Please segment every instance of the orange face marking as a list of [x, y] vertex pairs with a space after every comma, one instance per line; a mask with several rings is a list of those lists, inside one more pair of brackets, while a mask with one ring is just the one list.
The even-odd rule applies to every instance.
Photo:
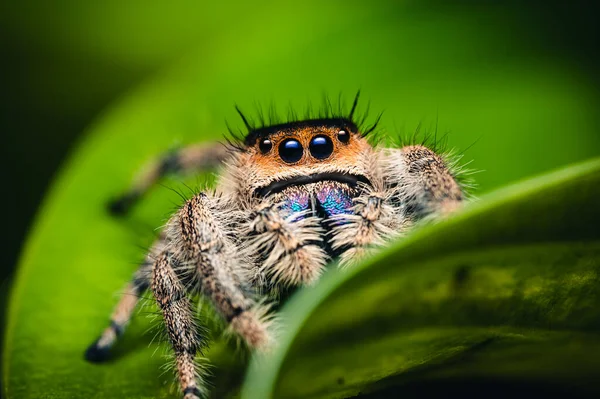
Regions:
[[[267, 138], [271, 143], [271, 148], [265, 153], [261, 152], [260, 145], [263, 139], [259, 139], [255, 145], [249, 149], [250, 155], [248, 161], [267, 173], [276, 173], [282, 169], [286, 169], [312, 165], [339, 164], [340, 166], [355, 162], [357, 158], [365, 149], [370, 147], [362, 137], [345, 129], [328, 127], [325, 126], [321, 127], [308, 127], [300, 129], [289, 130], [285, 130], [273, 133]], [[284, 141], [289, 139], [295, 139], [301, 144], [303, 152], [301, 157], [298, 161], [292, 162], [286, 162], [282, 157], [280, 151], [280, 147]], [[333, 146], [331, 154], [321, 159], [315, 156], [311, 151], [311, 140], [318, 136], [323, 136], [328, 138]], [[343, 142], [338, 135], [343, 130], [348, 137], [347, 142]]]
[[372, 160], [377, 157], [376, 151], [358, 131], [352, 121], [338, 120], [312, 120], [293, 122], [279, 126], [273, 126], [249, 133], [246, 139], [246, 148], [236, 157], [236, 166], [240, 173], [239, 179], [242, 183], [237, 186], [238, 192], [249, 197], [278, 182], [294, 181], [306, 177], [328, 176], [337, 179], [349, 178], [358, 181], [371, 181], [371, 170]]

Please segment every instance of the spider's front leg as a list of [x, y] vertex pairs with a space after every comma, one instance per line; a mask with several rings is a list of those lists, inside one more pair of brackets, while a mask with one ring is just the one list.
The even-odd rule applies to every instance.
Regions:
[[191, 273], [196, 276], [201, 293], [210, 299], [216, 309], [230, 325], [233, 330], [243, 338], [250, 347], [257, 348], [265, 347], [269, 342], [266, 325], [259, 316], [262, 312], [257, 306], [249, 281], [249, 260], [243, 255], [238, 243], [233, 238], [233, 226], [237, 217], [236, 205], [221, 197], [211, 197], [201, 193], [190, 199], [170, 221], [167, 226], [167, 238], [181, 264], [182, 274]]
[[230, 222], [226, 218], [232, 218], [233, 208], [220, 198], [211, 198], [204, 194], [198, 194], [188, 201], [169, 222], [166, 229], [166, 249], [156, 260], [152, 274], [152, 291], [161, 309], [171, 343], [176, 356], [177, 369], [182, 390], [187, 398], [198, 397], [202, 392], [202, 385], [196, 372], [194, 358], [201, 344], [186, 293], [197, 287], [203, 295], [210, 299], [214, 307], [236, 333], [252, 348], [264, 348], [270, 341], [267, 330], [268, 324], [261, 317], [262, 313], [247, 289], [245, 262], [236, 243], [231, 239]]
[[342, 214], [334, 218], [335, 225], [332, 231], [332, 247], [340, 253], [340, 262], [342, 266], [355, 263], [362, 258], [374, 247], [380, 246], [390, 239], [403, 233], [416, 221], [429, 216], [442, 216], [456, 210], [464, 200], [463, 192], [454, 175], [442, 157], [424, 146], [408, 146], [401, 149], [387, 149], [379, 154], [372, 172], [374, 178], [370, 185], [360, 186], [362, 193], [355, 199], [352, 215]]
[[210, 299], [218, 313], [222, 315], [233, 331], [242, 337], [249, 347], [263, 348], [269, 344], [268, 323], [261, 317], [263, 313], [248, 290], [247, 272], [250, 268], [237, 245], [231, 237], [231, 220], [235, 212], [227, 201], [198, 194], [187, 202], [169, 222], [166, 229], [152, 248], [145, 261], [137, 271], [112, 315], [110, 324], [99, 338], [86, 350], [86, 358], [91, 361], [100, 361], [106, 358], [110, 349], [129, 321], [141, 293], [150, 288], [161, 310], [171, 344], [176, 356], [176, 365], [181, 388], [187, 399], [199, 397], [204, 393], [202, 376], [198, 374], [194, 359], [196, 354], [204, 344], [200, 328], [195, 320], [188, 294], [197, 290]]

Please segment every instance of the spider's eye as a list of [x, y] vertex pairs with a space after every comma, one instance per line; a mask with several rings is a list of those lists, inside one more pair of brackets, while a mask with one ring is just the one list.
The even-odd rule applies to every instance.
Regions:
[[350, 138], [348, 131], [344, 130], [339, 130], [337, 136], [338, 136], [338, 140], [343, 143], [348, 143]]
[[312, 156], [318, 159], [326, 159], [332, 154], [333, 150], [333, 144], [330, 138], [324, 135], [314, 136], [311, 141], [309, 147], [310, 153], [311, 151]]
[[287, 163], [294, 163], [298, 161], [302, 158], [303, 154], [303, 148], [301, 144], [298, 140], [292, 139], [287, 139], [279, 145], [279, 152], [281, 159]]
[[268, 139], [264, 139], [260, 142], [259, 147], [260, 151], [264, 154], [268, 153], [272, 148], [272, 142]]

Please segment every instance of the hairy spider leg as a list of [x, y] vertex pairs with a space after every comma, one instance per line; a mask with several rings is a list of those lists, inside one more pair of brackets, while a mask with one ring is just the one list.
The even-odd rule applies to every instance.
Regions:
[[388, 177], [388, 184], [396, 191], [393, 195], [395, 202], [404, 206], [408, 216], [415, 220], [431, 216], [443, 216], [459, 208], [464, 200], [463, 190], [451, 168], [443, 157], [428, 148], [421, 145], [414, 145], [396, 149], [387, 149], [387, 155], [384, 166], [385, 170], [384, 175]]
[[105, 328], [100, 337], [89, 346], [84, 355], [87, 360], [93, 362], [101, 362], [107, 359], [110, 354], [110, 350], [114, 345], [118, 339], [124, 332], [143, 293], [149, 288], [151, 281], [151, 272], [156, 256], [164, 250], [165, 246], [165, 238], [162, 234], [152, 246], [141, 265], [135, 272], [131, 280], [125, 288], [121, 297], [110, 318], [109, 326]]
[[[202, 365], [198, 368], [193, 358], [202, 344], [198, 335], [198, 326], [194, 322], [186, 293], [192, 287], [198, 287], [201, 293], [211, 300], [214, 307], [235, 333], [242, 337], [249, 347], [261, 349], [267, 346], [271, 340], [268, 334], [269, 321], [263, 318], [266, 313], [255, 300], [252, 293], [244, 283], [249, 265], [243, 266], [246, 262], [236, 244], [226, 233], [229, 228], [226, 218], [232, 214], [228, 209], [228, 201], [201, 193], [186, 202], [180, 210], [167, 224], [166, 235], [167, 247], [155, 263], [152, 274], [152, 291], [162, 311], [171, 344], [175, 353], [177, 370], [181, 389], [186, 399], [191, 399], [203, 396]], [[189, 280], [189, 276], [193, 277], [185, 287], [182, 280]]]
[[220, 166], [223, 161], [230, 153], [227, 147], [220, 143], [199, 143], [174, 150], [165, 154], [158, 159], [152, 161], [145, 165], [135, 177], [131, 186], [129, 189], [108, 203], [108, 209], [114, 215], [126, 215], [132, 208], [148, 191], [151, 188], [165, 176], [174, 173], [180, 173], [184, 174], [193, 173], [197, 173]]
[[[462, 190], [446, 161], [439, 155], [424, 146], [417, 145], [404, 147], [400, 149], [385, 149], [379, 156], [381, 164], [373, 169], [375, 187], [363, 186], [363, 192], [355, 200], [352, 215], [342, 214], [334, 217], [335, 222], [332, 231], [333, 249], [341, 251], [340, 262], [341, 267], [355, 264], [374, 248], [379, 247], [394, 237], [402, 234], [418, 220], [433, 216], [443, 216], [457, 209], [464, 199]], [[377, 173], [380, 167], [383, 173]]]

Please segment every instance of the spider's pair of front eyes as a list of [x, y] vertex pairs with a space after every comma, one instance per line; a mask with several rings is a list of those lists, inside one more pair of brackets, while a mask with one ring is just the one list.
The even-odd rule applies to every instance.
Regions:
[[[293, 138], [289, 138], [282, 141], [279, 145], [278, 150], [280, 158], [285, 162], [290, 164], [297, 162], [303, 157], [304, 149], [301, 143], [297, 140]], [[312, 138], [309, 144], [309, 150], [311, 155], [315, 158], [321, 160], [327, 159], [333, 152], [334, 148], [332, 140], [327, 135], [317, 135]], [[260, 142], [259, 147], [260, 151], [265, 154], [272, 150], [273, 144], [269, 139], [264, 139]], [[338, 138], [340, 142], [345, 143], [349, 142], [349, 133], [344, 130], [338, 131]]]

